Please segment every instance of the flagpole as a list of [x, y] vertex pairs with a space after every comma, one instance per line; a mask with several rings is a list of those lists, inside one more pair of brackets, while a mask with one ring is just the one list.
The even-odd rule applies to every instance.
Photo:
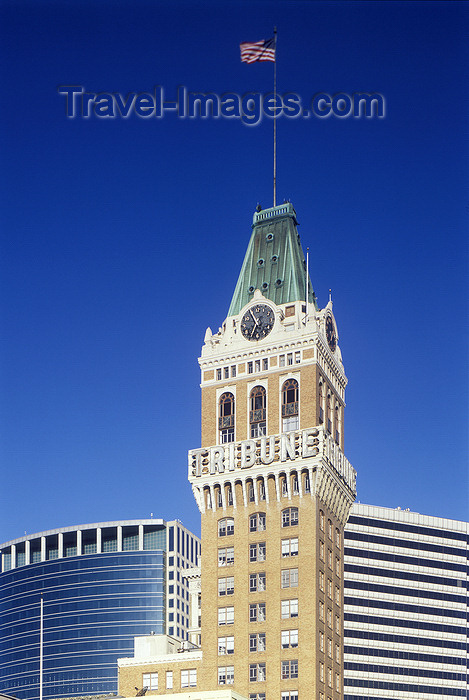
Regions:
[[275, 52], [274, 57], [274, 100], [275, 110], [273, 124], [273, 206], [276, 207], [276, 127], [277, 111], [276, 104], [277, 100], [276, 79], [276, 75], [277, 71], [276, 67], [277, 61], [277, 52], [276, 48], [277, 34], [277, 29], [278, 28], [274, 27], [274, 48]]

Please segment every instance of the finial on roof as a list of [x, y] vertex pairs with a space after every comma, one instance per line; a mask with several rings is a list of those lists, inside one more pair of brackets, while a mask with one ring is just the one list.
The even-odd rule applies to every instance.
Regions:
[[331, 289], [329, 289], [329, 302], [333, 301], [332, 300]]
[[256, 210], [258, 212], [260, 212], [262, 209], [261, 205], [259, 204], [261, 203], [257, 203]]

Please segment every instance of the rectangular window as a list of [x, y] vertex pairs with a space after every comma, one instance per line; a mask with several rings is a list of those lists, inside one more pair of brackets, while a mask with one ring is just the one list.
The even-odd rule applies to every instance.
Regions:
[[260, 573], [250, 574], [249, 581], [249, 591], [252, 592], [265, 591], [266, 587], [266, 576], [265, 572], [258, 572]]
[[143, 674], [143, 686], [151, 690], [158, 690], [158, 672], [148, 673]]
[[335, 618], [335, 631], [339, 636], [341, 631], [340, 619], [339, 615], [336, 615]]
[[289, 679], [293, 679], [298, 678], [298, 660], [288, 660], [281, 662], [281, 676], [282, 680]]
[[249, 374], [253, 373], [253, 362], [251, 361], [247, 363], [248, 371]]
[[236, 364], [235, 366], [231, 366], [231, 377], [236, 377]]
[[282, 540], [282, 557], [294, 556], [298, 556], [298, 538], [293, 538], [289, 539]]
[[222, 378], [222, 372], [221, 368], [218, 368], [216, 371], [216, 378], [217, 380], [221, 380]]
[[261, 365], [260, 364], [260, 359], [256, 360], [255, 361], [255, 372], [260, 372]]
[[327, 641], [327, 653], [330, 659], [331, 658], [332, 660], [332, 638], [331, 640], [328, 636]]
[[336, 643], [335, 646], [335, 657], [336, 663], [340, 664], [341, 662], [341, 656], [340, 649], [340, 645]]
[[181, 688], [192, 687], [196, 687], [197, 683], [197, 669], [190, 669], [188, 670], [181, 670]]
[[234, 684], [234, 666], [226, 666], [224, 667], [218, 667], [218, 685]]
[[331, 628], [332, 630], [332, 611], [329, 607], [327, 610], [327, 623], [330, 629]]
[[224, 369], [224, 378], [227, 379], [229, 378], [229, 369], [230, 368], [226, 367]]
[[319, 674], [320, 682], [324, 683], [324, 664], [321, 662], [320, 661], [319, 668]]
[[288, 353], [287, 356], [287, 364], [288, 366], [293, 365], [293, 355], [292, 353]]
[[319, 620], [323, 622], [324, 622], [324, 602], [320, 600], [319, 603]]
[[234, 636], [229, 636], [225, 637], [218, 638], [218, 655], [234, 654]]
[[249, 558], [250, 562], [265, 561], [266, 557], [266, 545], [264, 541], [260, 543], [254, 543], [249, 545]]
[[333, 540], [333, 531], [332, 522], [329, 518], [328, 521], [328, 535], [329, 539]]
[[218, 596], [230, 595], [234, 594], [234, 577], [228, 577], [224, 578], [218, 578]]
[[335, 592], [335, 601], [338, 606], [340, 606], [340, 588], [337, 586], [336, 585]]
[[289, 600], [285, 600], [281, 601], [281, 618], [286, 619], [292, 617], [298, 617], [298, 599], [293, 599]]
[[266, 680], [266, 663], [259, 663], [257, 664], [250, 664], [249, 669], [249, 682], [262, 682]]
[[336, 692], [338, 692], [338, 694], [341, 690], [340, 675], [340, 673], [338, 672], [336, 672], [336, 677], [335, 675], [336, 682], [335, 687], [336, 685]]
[[332, 669], [328, 667], [327, 670], [327, 679], [328, 685], [331, 689], [332, 687]]
[[281, 588], [298, 587], [298, 569], [297, 568], [293, 569], [287, 569], [281, 571]]
[[227, 548], [222, 548], [218, 549], [218, 566], [226, 566], [234, 564], [234, 547], [229, 547]]
[[329, 548], [327, 551], [327, 560], [328, 566], [331, 570], [333, 566], [332, 561], [332, 552]]
[[266, 696], [265, 693], [250, 693], [249, 696], [249, 700], [266, 700]]
[[166, 688], [169, 689], [173, 689], [173, 671], [166, 671]]
[[266, 649], [266, 637], [265, 633], [258, 633], [254, 634], [249, 634], [249, 648], [250, 652], [264, 652]]
[[218, 608], [218, 624], [223, 625], [234, 624], [234, 606], [228, 606], [230, 607]]
[[268, 358], [264, 358], [262, 361], [262, 367], [264, 371], [268, 370], [269, 362]]
[[298, 630], [297, 629], [293, 630], [281, 630], [281, 645], [283, 649], [290, 648], [294, 648], [298, 647]]
[[292, 690], [290, 691], [282, 691], [281, 694], [281, 700], [298, 700], [298, 691], [296, 690]]
[[319, 578], [319, 587], [320, 591], [324, 592], [324, 574], [320, 569], [318, 574]]
[[266, 606], [264, 602], [261, 603], [249, 604], [249, 616], [250, 622], [256, 622], [265, 621], [266, 617]]
[[321, 561], [324, 561], [324, 544], [320, 539], [319, 544], [319, 557]]
[[301, 351], [296, 351], [295, 354], [295, 363], [297, 364], [301, 362]]
[[279, 358], [279, 367], [285, 367], [285, 355], [280, 355]]
[[328, 579], [327, 584], [327, 594], [330, 599], [332, 599], [333, 595], [332, 591], [333, 591], [332, 579]]
[[336, 576], [340, 577], [341, 575], [341, 562], [339, 558], [336, 558]]
[[336, 547], [340, 549], [341, 545], [341, 541], [340, 530], [338, 529], [336, 529]]
[[319, 631], [319, 650], [322, 652], [324, 652], [324, 633], [321, 631]]

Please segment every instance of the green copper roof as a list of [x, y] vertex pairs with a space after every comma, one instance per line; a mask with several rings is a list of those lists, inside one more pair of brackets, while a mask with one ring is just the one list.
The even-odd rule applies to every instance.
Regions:
[[[306, 264], [297, 229], [296, 213], [291, 202], [255, 212], [253, 220], [253, 230], [229, 310], [228, 316], [238, 315], [242, 308], [252, 299], [255, 290], [259, 289], [265, 297], [279, 305], [299, 300], [305, 300], [306, 286]], [[316, 298], [308, 275], [308, 303], [312, 303], [317, 308]]]

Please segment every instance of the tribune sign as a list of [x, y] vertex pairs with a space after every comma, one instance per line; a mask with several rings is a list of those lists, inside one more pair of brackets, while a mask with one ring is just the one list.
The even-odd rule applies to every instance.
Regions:
[[189, 477], [191, 481], [200, 477], [244, 470], [261, 465], [268, 466], [274, 463], [296, 462], [298, 467], [312, 467], [314, 459], [323, 458], [345, 482], [350, 489], [355, 490], [356, 472], [331, 437], [321, 428], [308, 429], [234, 443], [190, 450], [188, 454]]

